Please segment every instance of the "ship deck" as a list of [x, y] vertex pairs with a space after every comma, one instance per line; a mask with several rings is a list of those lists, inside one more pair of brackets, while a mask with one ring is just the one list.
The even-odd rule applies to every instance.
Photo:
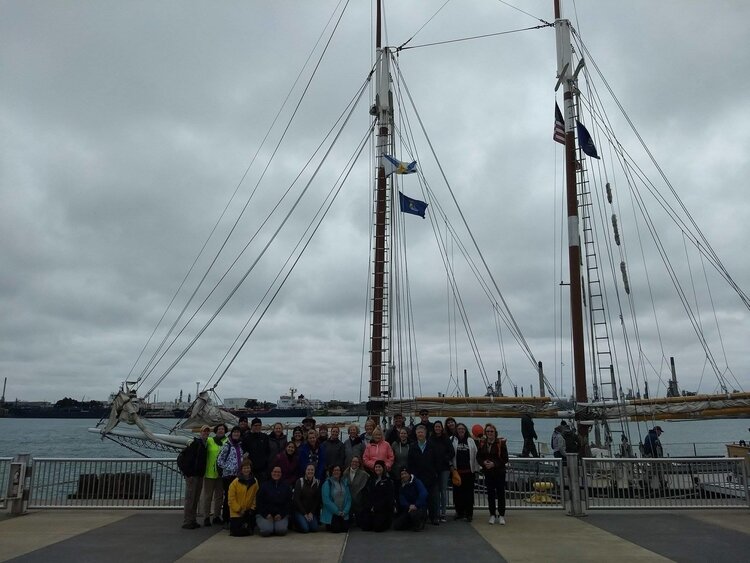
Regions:
[[0, 517], [0, 561], [27, 562], [98, 562], [106, 560], [144, 563], [222, 561], [290, 561], [300, 562], [431, 561], [467, 560], [472, 562], [583, 561], [714, 561], [744, 561], [750, 551], [750, 509], [703, 511], [601, 511], [579, 518], [567, 516], [560, 512], [528, 511], [508, 511], [506, 526], [489, 526], [486, 512], [479, 511], [473, 523], [450, 521], [437, 527], [428, 525], [423, 533], [389, 531], [382, 534], [355, 531], [338, 535], [325, 532], [304, 536], [291, 532], [285, 538], [232, 538], [218, 526], [190, 531], [180, 529], [181, 513], [174, 511], [95, 511], [73, 510], [37, 511], [21, 517]]

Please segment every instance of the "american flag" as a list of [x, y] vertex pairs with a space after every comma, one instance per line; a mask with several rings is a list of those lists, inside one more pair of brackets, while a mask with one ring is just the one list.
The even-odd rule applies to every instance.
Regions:
[[566, 141], [564, 121], [559, 107], [556, 102], [555, 107], [555, 123], [553, 136], [553, 140], [564, 145]]

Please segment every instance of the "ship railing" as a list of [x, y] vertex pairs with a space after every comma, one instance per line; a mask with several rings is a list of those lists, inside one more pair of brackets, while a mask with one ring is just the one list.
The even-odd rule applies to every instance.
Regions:
[[13, 458], [9, 457], [0, 457], [0, 510], [5, 509], [6, 507], [6, 498], [9, 491], [10, 467]]
[[582, 458], [581, 463], [580, 484], [586, 510], [607, 509], [620, 509], [747, 508], [750, 504], [750, 490], [745, 467], [741, 458]]
[[178, 470], [175, 458], [33, 458], [28, 507], [32, 509], [60, 508], [123, 509], [170, 509], [183, 508], [186, 481]]

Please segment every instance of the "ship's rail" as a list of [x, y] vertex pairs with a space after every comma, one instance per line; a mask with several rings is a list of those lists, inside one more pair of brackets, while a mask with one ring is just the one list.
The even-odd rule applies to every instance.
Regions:
[[28, 506], [32, 509], [48, 508], [141, 509], [171, 509], [182, 508], [184, 500], [185, 482], [177, 467], [175, 458], [34, 458]]
[[7, 457], [0, 457], [0, 509], [6, 509], [6, 496], [8, 492], [10, 469], [10, 464], [13, 458]]
[[750, 492], [748, 486], [748, 476], [741, 458], [583, 458], [581, 462], [581, 485], [586, 509], [645, 509], [649, 508], [668, 509], [693, 508], [747, 508], [750, 504]]

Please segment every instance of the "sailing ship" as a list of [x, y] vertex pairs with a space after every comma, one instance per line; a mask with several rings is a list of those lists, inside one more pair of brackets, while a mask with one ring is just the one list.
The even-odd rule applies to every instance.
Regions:
[[[227, 272], [241, 260], [250, 265], [232, 281], [207, 291], [201, 286], [234, 231], [233, 227], [183, 305], [138, 377], [123, 384], [106, 423], [96, 432], [113, 439], [135, 437], [133, 430], [119, 435], [118, 423], [137, 424], [145, 440], [172, 446], [178, 432], [237, 419], [215, 406], [218, 387], [278, 297], [367, 147], [372, 146], [370, 165], [374, 178], [371, 194], [372, 237], [367, 301], [369, 330], [365, 338], [368, 408], [372, 415], [387, 418], [397, 412], [413, 413], [424, 407], [440, 415], [515, 417], [525, 413], [548, 417], [560, 417], [564, 396], [550, 380], [523, 331], [524, 322], [511, 310], [512, 299], [502, 294], [498, 265], [488, 263], [441, 162], [409, 88], [401, 61], [414, 46], [409, 38], [393, 47], [384, 42], [381, 2], [377, 3], [375, 31], [375, 62], [300, 174], [307, 182], [294, 193], [290, 186], [250, 238], [252, 244], [277, 209], [285, 209], [251, 259], [244, 255], [251, 243], [241, 247]], [[588, 48], [556, 0], [554, 21], [539, 20], [534, 27], [503, 32], [554, 31], [557, 56], [556, 76], [550, 76], [550, 142], [564, 146], [565, 211], [559, 222], [559, 243], [567, 247], [567, 279], [558, 282], [567, 292], [575, 413], [583, 439], [587, 439], [590, 424], [604, 426], [605, 442], [611, 445], [612, 421], [750, 416], [750, 393], [742, 392], [740, 382], [714, 351], [711, 336], [701, 320], [698, 302], [679, 280], [679, 271], [666, 255], [661, 228], [674, 225], [684, 242], [686, 262], [691, 257], [726, 283], [745, 309], [750, 308], [750, 300], [729, 272], [671, 185], [663, 194], [617, 138], [595, 81], [603, 76]], [[151, 395], [231, 301], [296, 210], [367, 93], [372, 88], [368, 125], [346, 160], [345, 166], [298, 238], [239, 333], [196, 398], [185, 420], [165, 434], [152, 432], [138, 414], [138, 397]], [[648, 374], [662, 379], [667, 356], [662, 349], [655, 363], [637, 338], [644, 327], [631, 318], [637, 307], [637, 297], [653, 293], [650, 285], [634, 287], [632, 257], [649, 235], [691, 327], [708, 370], [716, 377], [718, 393], [682, 395], [673, 362], [663, 398], [648, 392]], [[432, 228], [444, 273], [449, 302], [450, 384], [456, 396], [420, 396], [413, 298], [408, 282], [411, 254], [406, 235], [415, 228], [407, 222], [419, 216]], [[458, 276], [463, 270], [476, 280], [498, 334], [500, 350], [505, 348], [502, 335], [511, 335], [527, 365], [519, 376], [537, 385], [538, 396], [503, 396], [501, 388], [511, 375], [505, 365], [492, 382], [472, 324], [466, 291]], [[487, 395], [470, 397], [466, 383], [461, 391], [457, 367], [458, 331], [460, 326]], [[210, 315], [196, 315], [218, 288], [227, 292]], [[649, 194], [664, 211], [663, 225], [646, 211], [645, 199]], [[621, 211], [629, 203], [639, 230], [626, 230]], [[183, 346], [170, 363], [167, 353], [179, 340]], [[191, 322], [196, 324], [193, 338], [179, 338]], [[144, 384], [157, 371], [155, 384]]]

